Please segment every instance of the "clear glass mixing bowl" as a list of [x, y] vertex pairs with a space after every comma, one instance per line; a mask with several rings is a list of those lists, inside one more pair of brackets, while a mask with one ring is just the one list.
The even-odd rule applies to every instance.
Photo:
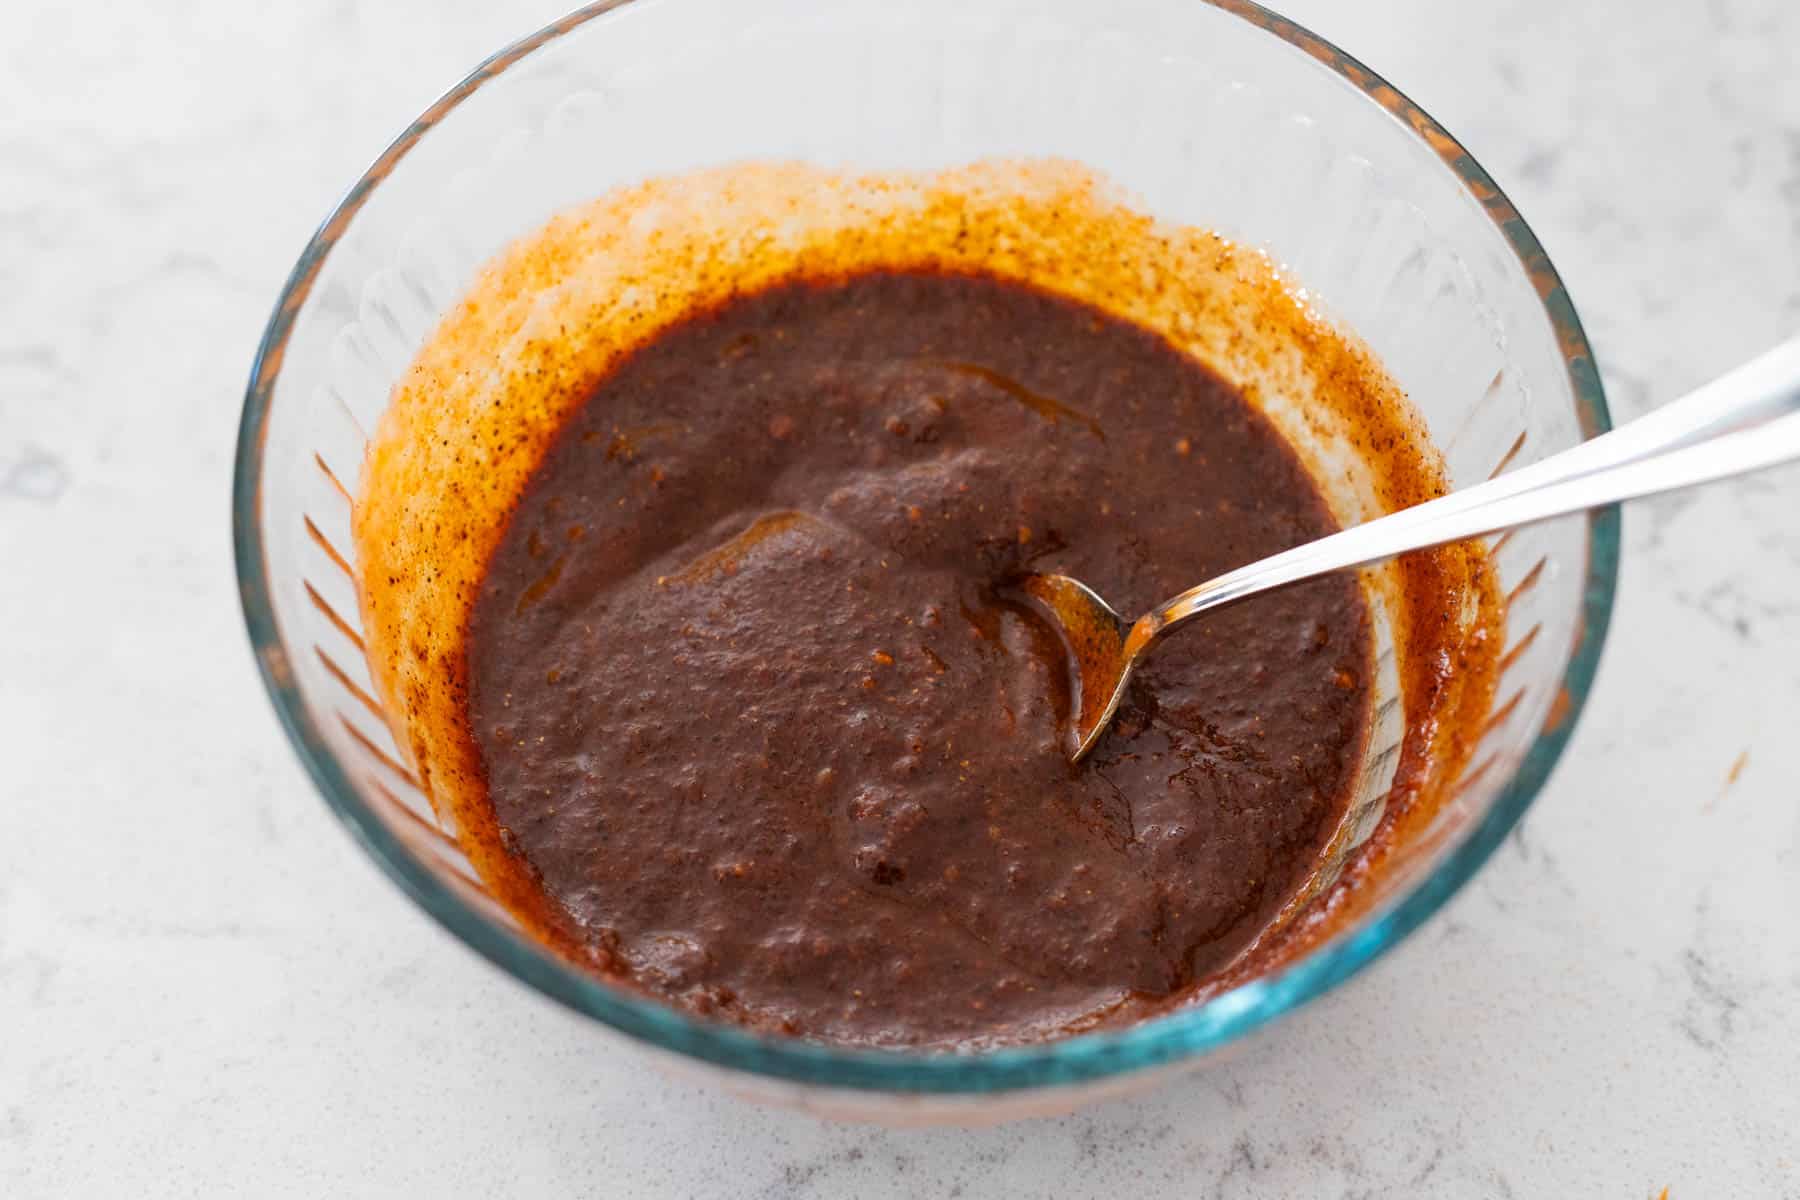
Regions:
[[[571, 968], [525, 935], [490, 898], [409, 774], [363, 668], [347, 519], [365, 439], [411, 355], [488, 256], [559, 209], [647, 176], [744, 159], [798, 159], [847, 168], [936, 167], [992, 156], [1074, 157], [1112, 176], [1161, 218], [1203, 225], [1270, 251], [1330, 315], [1365, 338], [1421, 410], [1459, 485], [1550, 454], [1609, 426], [1600, 384], [1574, 309], [1540, 245], [1489, 176], [1440, 126], [1368, 69], [1301, 28], [1241, 0], [632, 0], [612, 0], [585, 8], [494, 56], [413, 123], [344, 198], [301, 255], [271, 317], [248, 387], [235, 470], [234, 529], [241, 594], [256, 657], [278, 714], [326, 800], [383, 867], [435, 918], [503, 969], [646, 1049], [752, 1094], [838, 1115], [901, 1121], [988, 1120], [1062, 1109], [1196, 1063], [1342, 981], [1393, 946], [1461, 886], [1500, 842], [1545, 781], [1587, 696], [1613, 600], [1618, 542], [1617, 510], [1550, 523], [1496, 541], [1510, 646], [1491, 718], [1453, 799], [1366, 887], [1373, 904], [1361, 918], [1281, 971], [1144, 1024], [1041, 1045], [970, 1054], [853, 1051], [755, 1035], [693, 1018]], [[1360, 799], [1364, 817], [1380, 809], [1379, 786]]]

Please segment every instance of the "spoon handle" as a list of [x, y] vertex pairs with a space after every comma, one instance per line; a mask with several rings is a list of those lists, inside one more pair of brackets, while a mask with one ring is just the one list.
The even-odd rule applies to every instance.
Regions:
[[1800, 458], [1800, 340], [1798, 336], [1645, 417], [1550, 457], [1479, 484], [1285, 551], [1212, 579], [1169, 600], [1144, 618], [1142, 634], [1157, 635], [1200, 613], [1229, 602], [1298, 581], [1431, 547], [1646, 495], [1685, 488]]

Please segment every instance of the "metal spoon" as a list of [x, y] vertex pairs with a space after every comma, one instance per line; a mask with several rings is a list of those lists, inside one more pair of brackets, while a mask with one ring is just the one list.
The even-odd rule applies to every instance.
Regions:
[[1072, 760], [1078, 761], [1092, 749], [1112, 720], [1135, 666], [1161, 638], [1202, 613], [1279, 587], [1418, 550], [1642, 496], [1689, 487], [1800, 458], [1800, 338], [1795, 338], [1645, 417], [1545, 459], [1485, 482], [1313, 541], [1234, 570], [1173, 597], [1129, 624], [1089, 587], [1065, 575], [1030, 575], [1021, 584], [1058, 626], [1073, 659], [1075, 692]]

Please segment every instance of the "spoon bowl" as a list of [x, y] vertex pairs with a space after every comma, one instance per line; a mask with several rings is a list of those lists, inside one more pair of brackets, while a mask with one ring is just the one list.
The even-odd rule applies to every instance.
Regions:
[[1055, 628], [1071, 660], [1071, 761], [1080, 761], [1096, 744], [1116, 712], [1138, 658], [1128, 647], [1137, 626], [1126, 622], [1101, 596], [1081, 582], [1063, 574], [1029, 575], [1020, 585]]

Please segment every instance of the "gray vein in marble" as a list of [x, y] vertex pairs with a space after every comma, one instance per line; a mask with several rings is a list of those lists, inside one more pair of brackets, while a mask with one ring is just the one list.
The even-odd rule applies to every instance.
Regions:
[[37, 446], [26, 444], [20, 450], [17, 456], [9, 461], [0, 460], [0, 501], [13, 499], [48, 505], [56, 503], [68, 488], [70, 480], [69, 470], [60, 458]]

